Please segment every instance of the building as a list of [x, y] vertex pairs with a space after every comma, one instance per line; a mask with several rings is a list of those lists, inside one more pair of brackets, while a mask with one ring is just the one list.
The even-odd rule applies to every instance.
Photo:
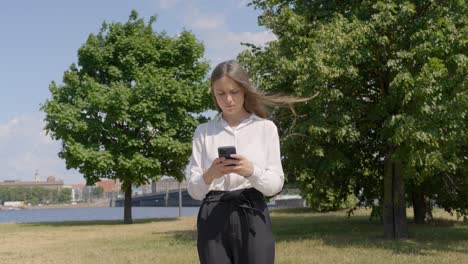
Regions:
[[121, 188], [121, 183], [117, 180], [104, 180], [96, 183], [95, 186], [103, 188], [104, 197], [107, 198], [112, 198], [114, 193], [117, 194], [120, 192]]
[[83, 195], [83, 189], [85, 186], [85, 184], [71, 184], [72, 189], [72, 193], [73, 199], [72, 197], [72, 202], [82, 201], [84, 200]]
[[121, 183], [117, 180], [103, 180], [98, 182], [92, 186], [88, 186], [84, 184], [72, 184], [73, 193], [74, 201], [82, 201], [90, 199], [90, 193], [94, 188], [101, 187], [103, 190], [103, 197], [93, 197], [96, 198], [105, 198], [110, 199], [114, 196], [120, 193], [121, 187]]
[[3, 182], [0, 182], [0, 187], [40, 187], [52, 189], [61, 189], [65, 186], [62, 180], [58, 180], [53, 176], [49, 176], [46, 181], [25, 181], [7, 180]]

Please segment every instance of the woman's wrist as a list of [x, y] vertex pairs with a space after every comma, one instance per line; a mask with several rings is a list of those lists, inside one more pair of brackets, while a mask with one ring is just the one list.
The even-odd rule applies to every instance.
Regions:
[[249, 164], [247, 169], [247, 173], [246, 173], [247, 175], [243, 177], [249, 178], [247, 177], [251, 177], [254, 171], [254, 167], [253, 163], [249, 161]]
[[249, 168], [246, 174], [248, 174], [243, 177], [248, 178], [252, 176], [253, 172], [253, 168], [249, 169], [251, 168]]
[[212, 183], [213, 179], [210, 175], [208, 170], [207, 172], [205, 172], [202, 176], [204, 180], [205, 184], [210, 185]]

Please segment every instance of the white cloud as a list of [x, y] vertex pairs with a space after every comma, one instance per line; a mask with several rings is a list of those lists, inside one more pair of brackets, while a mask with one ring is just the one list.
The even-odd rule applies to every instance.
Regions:
[[164, 10], [166, 10], [170, 9], [176, 5], [179, 1], [180, 0], [158, 0], [157, 5], [158, 3], [158, 7]]
[[225, 15], [218, 13], [215, 14], [211, 13], [204, 13], [199, 10], [193, 3], [189, 3], [185, 10], [184, 14], [177, 17], [182, 23], [185, 27], [193, 30], [202, 32], [207, 31], [219, 30], [225, 27], [225, 19], [226, 19]]
[[44, 180], [49, 176], [54, 176], [65, 181], [65, 183], [73, 183], [84, 182], [84, 180], [76, 170], [66, 170], [64, 160], [58, 158], [57, 154], [60, 149], [60, 143], [51, 139], [50, 137], [45, 135], [43, 119], [44, 115], [41, 113], [32, 113], [17, 116], [5, 123], [0, 125], [0, 180], [17, 180], [28, 181], [33, 180], [35, 171], [38, 170], [40, 180]]
[[202, 17], [204, 16], [194, 17], [189, 17], [187, 22], [187, 26], [193, 28], [193, 29], [204, 30], [214, 30], [222, 28], [224, 26], [225, 20], [223, 16], [217, 15], [218, 16]]
[[[205, 47], [205, 56], [211, 63], [212, 68], [220, 62], [230, 59], [234, 59], [245, 47], [240, 43], [251, 43], [258, 46], [263, 46], [268, 42], [276, 39], [276, 37], [271, 31], [251, 32], [247, 31], [241, 32], [234, 32], [231, 27], [235, 27], [235, 25], [229, 25], [226, 23], [228, 16], [240, 16], [228, 8], [226, 10], [219, 12], [207, 11], [198, 7], [194, 1], [188, 1], [184, 7], [184, 11], [178, 15], [178, 19], [187, 29], [192, 30], [196, 37], [204, 43]], [[246, 5], [249, 1], [230, 2], [234, 6], [241, 7], [241, 5]]]
[[277, 39], [276, 34], [275, 36], [272, 32], [266, 31], [262, 31], [264, 32], [258, 32], [254, 33], [250, 32], [242, 32], [238, 33], [228, 32], [226, 38], [227, 41], [237, 43], [245, 42], [246, 43], [251, 43], [258, 46], [262, 46], [266, 44], [266, 43]]
[[211, 32], [205, 35], [203, 39], [205, 43], [206, 49], [206, 54], [207, 58], [211, 61], [212, 68], [219, 63], [223, 61], [231, 59], [235, 59], [240, 52], [247, 47], [241, 45], [241, 43], [251, 43], [258, 46], [264, 46], [267, 42], [275, 40], [276, 36], [272, 33], [267, 31], [259, 32], [237, 32], [239, 33], [224, 31], [220, 31], [215, 32]]

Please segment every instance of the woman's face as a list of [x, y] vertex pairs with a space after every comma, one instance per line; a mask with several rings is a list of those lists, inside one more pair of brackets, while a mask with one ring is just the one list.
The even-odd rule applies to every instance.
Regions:
[[217, 80], [212, 84], [212, 88], [217, 102], [223, 113], [230, 114], [228, 115], [236, 114], [243, 111], [244, 99], [245, 93], [243, 88], [238, 84], [234, 81], [228, 77], [223, 77]]

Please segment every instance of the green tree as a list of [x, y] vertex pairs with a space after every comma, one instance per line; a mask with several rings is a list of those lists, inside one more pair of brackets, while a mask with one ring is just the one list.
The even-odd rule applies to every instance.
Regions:
[[93, 188], [91, 192], [93, 196], [99, 199], [102, 198], [102, 197], [104, 193], [104, 189], [102, 187], [98, 186], [98, 187]]
[[78, 64], [72, 64], [63, 77], [63, 84], [50, 83], [50, 91], [52, 96], [41, 108], [46, 114], [46, 129], [53, 138], [62, 142], [62, 148], [58, 156], [65, 159], [67, 168], [77, 168], [86, 179], [88, 185], [92, 185], [102, 178], [117, 179], [122, 182], [122, 188], [125, 193], [124, 223], [132, 223], [131, 208], [131, 184], [140, 185], [146, 183], [151, 179], [156, 180], [163, 175], [169, 175], [181, 179], [190, 154], [193, 130], [204, 118], [198, 114], [206, 109], [208, 93], [205, 77], [209, 66], [203, 59], [204, 46], [189, 32], [185, 30], [173, 38], [153, 30], [152, 25], [157, 18], [152, 17], [147, 25], [133, 10], [128, 21], [124, 23], [104, 23], [98, 35], [90, 34], [86, 42], [78, 51]]
[[[281, 109], [273, 112], [283, 134], [283, 150], [286, 170], [290, 177], [298, 181], [306, 198], [333, 210], [352, 192], [359, 198], [361, 204], [383, 209], [384, 234], [390, 238], [407, 237], [406, 212], [406, 200], [410, 197], [421, 198], [425, 195], [446, 208], [467, 216], [468, 203], [467, 148], [468, 140], [467, 49], [467, 4], [463, 1], [337, 1], [315, 0], [253, 0], [253, 5], [263, 11], [258, 22], [271, 30], [279, 38], [263, 48], [248, 45], [251, 49], [239, 56], [261, 87], [270, 91], [305, 96], [320, 92], [318, 99], [297, 106], [298, 117], [294, 118]], [[422, 214], [417, 209], [426, 204], [413, 202], [416, 215]]]
[[23, 201], [27, 204], [30, 203], [36, 205], [39, 203], [58, 203], [69, 202], [71, 199], [71, 189], [65, 188], [61, 190], [56, 189], [52, 189], [41, 187], [33, 187], [11, 186], [2, 186], [0, 189], [0, 204], [6, 201]]
[[72, 198], [72, 189], [68, 188], [64, 188], [60, 190], [58, 195], [57, 200], [59, 203], [63, 203], [70, 202]]

